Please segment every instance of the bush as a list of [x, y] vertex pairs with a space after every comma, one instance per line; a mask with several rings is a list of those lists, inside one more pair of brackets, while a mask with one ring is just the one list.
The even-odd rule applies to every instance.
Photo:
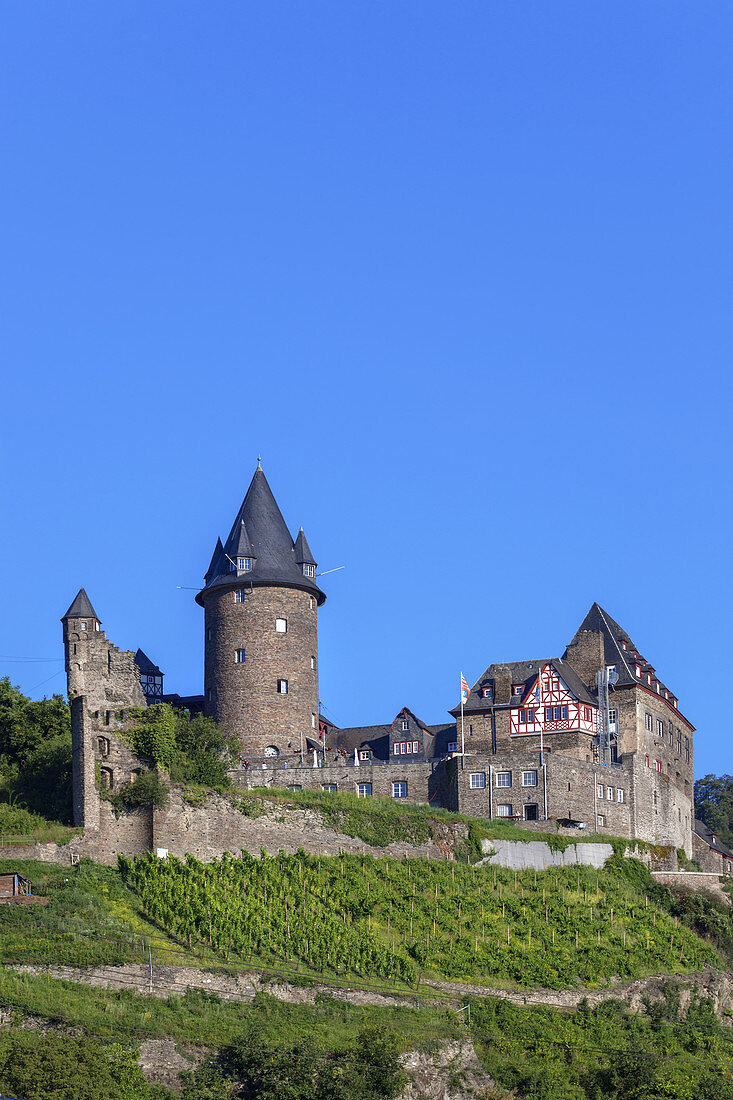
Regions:
[[143, 773], [133, 781], [121, 785], [117, 791], [113, 792], [103, 791], [102, 793], [112, 804], [117, 811], [136, 809], [142, 807], [162, 808], [168, 803], [168, 788], [157, 771], [149, 771]]

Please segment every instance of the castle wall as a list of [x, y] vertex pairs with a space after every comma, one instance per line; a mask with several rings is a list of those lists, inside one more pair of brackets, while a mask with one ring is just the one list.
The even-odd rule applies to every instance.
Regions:
[[[283, 755], [300, 752], [301, 737], [318, 737], [318, 688], [317, 599], [306, 591], [283, 587], [247, 587], [244, 578], [238, 587], [246, 593], [243, 602], [235, 602], [235, 589], [215, 588], [202, 594], [205, 606], [205, 713], [215, 718], [226, 735], [234, 735], [242, 739], [244, 755], [261, 756], [272, 745]], [[278, 694], [277, 679], [288, 680], [288, 694]], [[286, 619], [287, 632], [276, 631], [276, 619]], [[245, 662], [235, 662], [236, 650], [245, 650]]]

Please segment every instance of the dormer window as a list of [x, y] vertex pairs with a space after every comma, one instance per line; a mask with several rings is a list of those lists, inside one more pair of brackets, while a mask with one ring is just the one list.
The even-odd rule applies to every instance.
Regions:
[[83, 631], [87, 631], [87, 622], [83, 621], [81, 624], [81, 630]]
[[238, 557], [237, 562], [237, 567], [238, 571], [242, 572], [251, 571], [252, 567], [252, 558], [248, 557]]
[[303, 575], [309, 578], [315, 578], [315, 564], [303, 563], [302, 565]]
[[523, 685], [513, 685], [513, 695], [518, 696], [522, 694], [523, 689]]
[[482, 690], [482, 694], [484, 698], [491, 698], [492, 691], [491, 687], [484, 687]]
[[636, 665], [635, 670], [635, 674], [638, 679], [642, 678], [641, 677], [641, 669], [639, 665]]
[[627, 642], [622, 640], [622, 648], [625, 653], [628, 649]]
[[402, 731], [408, 731], [409, 729], [409, 720], [405, 719], [403, 719], [401, 725]]

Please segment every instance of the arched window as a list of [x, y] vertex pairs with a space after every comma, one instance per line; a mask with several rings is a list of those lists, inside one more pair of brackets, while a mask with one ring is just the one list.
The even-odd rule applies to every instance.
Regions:
[[111, 789], [113, 786], [113, 771], [109, 768], [104, 767], [100, 769], [100, 785], [102, 789]]
[[279, 749], [275, 746], [270, 745], [265, 748], [264, 752], [264, 756], [270, 758], [275, 758], [279, 757]]
[[110, 742], [108, 738], [99, 736], [97, 740], [98, 750], [99, 753], [105, 756], [109, 755], [110, 747]]

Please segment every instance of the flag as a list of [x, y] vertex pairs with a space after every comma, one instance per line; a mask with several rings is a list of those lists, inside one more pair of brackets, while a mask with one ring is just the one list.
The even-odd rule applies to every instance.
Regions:
[[461, 691], [461, 701], [462, 703], [466, 701], [470, 694], [470, 688], [462, 673], [460, 677]]

